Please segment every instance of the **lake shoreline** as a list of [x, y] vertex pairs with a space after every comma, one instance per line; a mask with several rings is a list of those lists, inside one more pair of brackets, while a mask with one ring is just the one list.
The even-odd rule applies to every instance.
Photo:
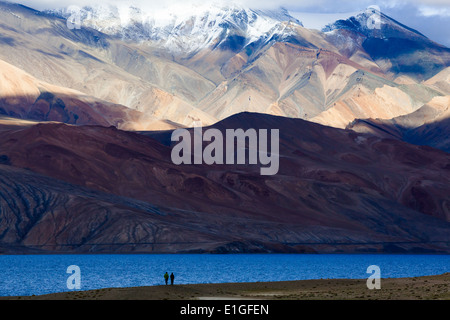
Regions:
[[87, 253], [79, 252], [60, 252], [46, 251], [44, 252], [31, 252], [27, 253], [19, 252], [0, 252], [0, 257], [3, 256], [75, 256], [79, 255], [100, 256], [118, 256], [122, 255], [126, 256], [153, 255], [183, 255], [187, 256], [191, 255], [218, 256], [228, 256], [251, 255], [312, 255], [316, 256], [333, 255], [337, 256], [341, 255], [349, 255], [362, 256], [366, 255], [389, 256], [394, 256], [398, 255], [405, 256], [450, 256], [450, 252], [421, 252], [417, 253], [413, 252], [301, 252], [303, 253], [295, 252], [225, 252], [221, 253], [211, 252], [85, 252]]
[[261, 282], [223, 283], [193, 284], [159, 285], [153, 286], [109, 288], [83, 291], [76, 291], [56, 293], [34, 296], [14, 296], [0, 297], [0, 300], [222, 300], [354, 300], [450, 300], [450, 272], [438, 275], [403, 278], [381, 278], [381, 289], [368, 290], [365, 279], [331, 279]]

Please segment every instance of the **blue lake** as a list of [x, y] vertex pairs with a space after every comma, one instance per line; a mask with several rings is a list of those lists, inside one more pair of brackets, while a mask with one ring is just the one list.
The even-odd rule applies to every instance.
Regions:
[[68, 266], [76, 265], [80, 268], [81, 278], [81, 290], [85, 290], [112, 287], [124, 287], [158, 285], [164, 284], [163, 275], [166, 271], [175, 274], [175, 284], [275, 281], [331, 278], [344, 278], [363, 279], [368, 277], [367, 266], [378, 265], [381, 270], [381, 278], [406, 277], [441, 274], [450, 271], [450, 255], [377, 255], [363, 254], [359, 255], [265, 254], [235, 254], [223, 255], [201, 254], [140, 254], [138, 255], [0, 255], [0, 296], [17, 295], [36, 295], [57, 292], [68, 291], [67, 280], [70, 274], [66, 273]]

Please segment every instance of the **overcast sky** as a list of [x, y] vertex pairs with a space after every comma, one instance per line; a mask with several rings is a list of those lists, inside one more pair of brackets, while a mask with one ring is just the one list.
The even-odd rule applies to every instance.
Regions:
[[[450, 47], [450, 0], [362, 0], [358, 1], [354, 0], [283, 0], [279, 1], [267, 0], [235, 0], [233, 1], [257, 9], [261, 8], [274, 9], [281, 6], [295, 13], [296, 18], [302, 21], [301, 14], [303, 12], [331, 14], [353, 12], [363, 10], [369, 6], [374, 5], [379, 6], [382, 12], [402, 23], [417, 30], [431, 39], [446, 46]], [[73, 0], [23, 0], [19, 1], [9, 0], [12, 2], [18, 2], [39, 10], [57, 8], [73, 5], [81, 6], [99, 2], [101, 1], [84, 0], [79, 1]], [[150, 8], [164, 4], [170, 3], [174, 5], [181, 3], [197, 2], [201, 0], [100, 0], [104, 2], [115, 4], [136, 4]], [[308, 28], [308, 19], [304, 19], [304, 25]], [[220, 2], [226, 2], [222, 0], [216, 0], [211, 2], [219, 3]], [[204, 0], [200, 2], [205, 2], [208, 0]]]

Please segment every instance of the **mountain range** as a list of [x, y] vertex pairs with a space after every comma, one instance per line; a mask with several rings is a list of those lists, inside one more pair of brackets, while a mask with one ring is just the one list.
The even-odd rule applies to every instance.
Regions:
[[[328, 25], [322, 31], [307, 29], [285, 9], [259, 10], [233, 5], [220, 7], [209, 5], [174, 10], [165, 15], [140, 8], [97, 5], [40, 11], [19, 4], [0, 2], [0, 236], [0, 253], [63, 252], [449, 252], [450, 208], [449, 106], [450, 102], [450, 49], [372, 8]], [[232, 128], [280, 129], [280, 172], [274, 176], [260, 176], [258, 165], [174, 165], [170, 158], [172, 129], [191, 127], [198, 122], [221, 131]], [[368, 22], [374, 14], [379, 16], [380, 28], [370, 28]], [[81, 22], [79, 27], [68, 24], [74, 16]]]
[[435, 97], [449, 95], [449, 86], [436, 84], [444, 81], [450, 65], [450, 49], [435, 43], [419, 33], [380, 13], [381, 29], [368, 29], [366, 25], [370, 15], [365, 10], [355, 17], [329, 24], [322, 32], [305, 28], [285, 10], [271, 11], [252, 10], [235, 6], [220, 8], [207, 5], [195, 9], [195, 15], [189, 11], [177, 16], [175, 11], [170, 18], [156, 19], [133, 7], [120, 10], [116, 7], [95, 6], [80, 9], [81, 29], [68, 29], [66, 19], [73, 12], [66, 9], [41, 12], [15, 4], [2, 3], [1, 16], [2, 49], [0, 59], [19, 68], [40, 80], [61, 87], [73, 89], [106, 102], [122, 105], [142, 113], [141, 121], [134, 120], [136, 129], [150, 129], [155, 119], [189, 126], [196, 120], [208, 125], [236, 113], [247, 111], [299, 118], [337, 127], [344, 128], [355, 119], [374, 118], [388, 119], [414, 112]]
[[448, 174], [450, 159], [448, 153], [429, 147], [415, 146], [404, 142], [327, 127], [297, 119], [250, 113], [240, 113], [217, 123], [213, 128], [283, 128], [280, 134], [280, 172], [273, 176], [261, 176], [257, 165], [174, 165], [170, 159], [171, 148], [167, 141], [168, 131], [135, 133], [102, 126], [76, 126], [59, 123], [29, 124], [4, 121], [0, 138], [1, 220], [0, 234], [3, 252], [247, 252], [448, 252], [450, 220], [447, 200], [449, 192]]

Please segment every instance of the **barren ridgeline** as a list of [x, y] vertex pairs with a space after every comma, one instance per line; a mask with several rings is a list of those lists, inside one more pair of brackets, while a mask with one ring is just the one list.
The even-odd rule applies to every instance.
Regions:
[[[309, 29], [285, 10], [256, 10], [239, 6], [199, 7], [193, 16], [188, 12], [160, 25], [136, 8], [128, 8], [133, 19], [123, 22], [117, 8], [89, 6], [79, 9], [81, 25], [69, 29], [71, 12], [64, 10], [39, 11], [20, 5], [0, 2], [0, 78], [0, 218], [0, 247], [2, 252], [441, 252], [449, 252], [449, 207], [448, 100], [449, 49], [373, 8], [334, 22], [321, 30]], [[195, 124], [202, 122], [201, 140], [196, 140]], [[195, 161], [196, 148], [201, 148], [202, 161]], [[226, 134], [231, 131], [241, 136], [240, 140]], [[172, 139], [178, 131], [184, 139]], [[380, 21], [371, 26], [374, 14]], [[173, 159], [174, 154], [190, 157]]]

